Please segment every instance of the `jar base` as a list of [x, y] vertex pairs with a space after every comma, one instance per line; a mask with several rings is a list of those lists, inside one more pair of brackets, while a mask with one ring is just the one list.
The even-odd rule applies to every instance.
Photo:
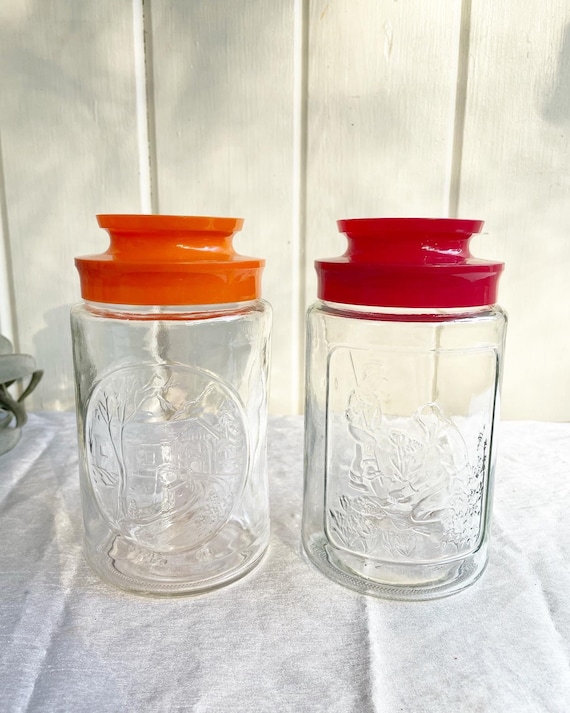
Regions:
[[[431, 600], [446, 597], [458, 592], [475, 583], [483, 573], [487, 564], [487, 549], [484, 545], [476, 551], [459, 560], [444, 563], [424, 564], [395, 564], [382, 562], [360, 561], [357, 557], [347, 557], [345, 553], [341, 553], [328, 542], [325, 537], [316, 537], [303, 543], [305, 553], [311, 563], [326, 576], [337, 583], [362, 594], [390, 600], [411, 601]], [[349, 565], [347, 559], [353, 560]]]
[[[164, 596], [185, 596], [202, 594], [223, 587], [240, 579], [253, 570], [262, 560], [268, 548], [268, 538], [252, 540], [252, 533], [243, 530], [235, 523], [226, 536], [235, 542], [242, 541], [243, 546], [222, 556], [201, 550], [173, 555], [144, 549], [118, 535], [112, 535], [102, 549], [94, 550], [86, 545], [84, 550], [87, 561], [96, 574], [105, 582], [123, 590], [141, 595]], [[247, 533], [249, 542], [243, 542]]]

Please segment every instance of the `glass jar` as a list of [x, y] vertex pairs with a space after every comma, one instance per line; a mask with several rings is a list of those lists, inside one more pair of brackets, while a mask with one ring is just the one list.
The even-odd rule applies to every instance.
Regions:
[[105, 580], [124, 589], [153, 594], [197, 593], [224, 585], [244, 575], [258, 563], [269, 543], [269, 518], [266, 466], [267, 380], [271, 309], [259, 296], [263, 261], [238, 255], [232, 249], [232, 234], [242, 226], [242, 220], [219, 218], [111, 215], [98, 217], [99, 224], [110, 232], [111, 244], [106, 253], [76, 259], [84, 301], [71, 309], [80, 459], [80, 471], [86, 557], [96, 572]]
[[494, 429], [498, 417], [501, 370], [506, 324], [506, 313], [495, 304], [497, 282], [504, 265], [472, 258], [468, 246], [470, 236], [482, 227], [482, 222], [442, 219], [365, 219], [339, 221], [340, 230], [346, 232], [350, 246], [343, 257], [317, 261], [320, 300], [308, 310], [307, 329], [305, 481], [302, 543], [310, 560], [330, 578], [362, 593], [401, 600], [430, 599], [451, 594], [474, 582], [484, 571], [487, 561], [495, 460]]

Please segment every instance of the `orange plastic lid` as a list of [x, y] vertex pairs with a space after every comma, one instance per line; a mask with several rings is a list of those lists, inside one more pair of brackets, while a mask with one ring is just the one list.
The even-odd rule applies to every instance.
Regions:
[[243, 220], [234, 218], [185, 216], [113, 214], [97, 216], [99, 226], [107, 230], [110, 236], [110, 246], [105, 253], [75, 258], [75, 263], [80, 275], [82, 297], [89, 301], [113, 304], [152, 305], [180, 305], [219, 304], [252, 300], [260, 297], [261, 275], [265, 260], [238, 255], [232, 247], [232, 236], [243, 226]]

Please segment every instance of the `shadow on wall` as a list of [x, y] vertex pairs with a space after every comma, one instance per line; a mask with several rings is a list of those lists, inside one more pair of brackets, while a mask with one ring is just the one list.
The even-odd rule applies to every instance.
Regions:
[[33, 337], [34, 351], [39, 368], [43, 368], [45, 373], [43, 380], [37, 388], [36, 403], [41, 404], [41, 410], [74, 410], [75, 406], [74, 393], [74, 383], [70, 318], [71, 305], [67, 304], [49, 310], [43, 314], [45, 325]]
[[75, 255], [105, 250], [106, 237], [98, 228], [93, 214], [105, 210], [139, 211], [138, 162], [136, 139], [136, 99], [133, 66], [133, 21], [131, 3], [46, 3], [39, 0], [0, 2], [0, 70], [4, 81], [0, 97], [0, 119], [7, 212], [6, 223], [11, 255], [19, 351], [32, 353], [46, 373], [43, 382], [30, 400], [29, 409], [40, 410], [73, 407], [73, 397], [68, 310], [67, 305], [79, 296], [78, 277], [72, 261]]
[[229, 0], [205, 3], [174, 0], [168, 3], [152, 3], [151, 52], [152, 83], [151, 100], [154, 112], [158, 200], [161, 213], [227, 215], [246, 218], [243, 231], [236, 236], [235, 246], [239, 253], [266, 258], [262, 294], [274, 307], [272, 340], [273, 348], [271, 387], [272, 408], [278, 413], [298, 409], [296, 393], [300, 354], [293, 352], [299, 338], [296, 283], [300, 260], [294, 241], [294, 110], [294, 4], [251, 0], [246, 3], [234, 3]]
[[570, 24], [566, 24], [562, 44], [560, 49], [555, 82], [550, 94], [544, 103], [542, 111], [542, 116], [548, 123], [558, 125], [567, 124], [570, 120]]
[[[482, 214], [488, 216], [486, 227], [490, 234], [489, 242], [474, 240], [474, 254], [504, 260], [506, 265], [500, 288], [500, 302], [507, 309], [510, 318], [507, 342], [502, 415], [507, 419], [568, 420], [570, 411], [564, 395], [570, 386], [569, 372], [561, 356], [570, 350], [570, 332], [559, 326], [565, 323], [568, 310], [568, 267], [570, 263], [570, 245], [567, 238], [570, 215], [568, 200], [570, 153], [567, 130], [570, 113], [570, 25], [558, 25], [552, 20], [550, 35], [534, 27], [527, 44], [521, 43], [516, 26], [512, 25], [501, 46], [509, 46], [510, 60], [496, 73], [473, 77], [481, 102], [485, 99], [499, 121], [493, 122], [480, 112], [485, 120], [475, 123], [465, 142], [468, 154], [462, 185], [462, 195], [469, 206], [480, 205]], [[551, 39], [552, 32], [560, 33], [558, 42]]]
[[[139, 165], [132, 4], [103, 0], [99, 3], [47, 3], [38, 0], [0, 2], [0, 69], [5, 80], [0, 97], [0, 124], [3, 138], [8, 232], [13, 262], [15, 299], [20, 349], [34, 354], [46, 371], [43, 386], [34, 396], [32, 409], [65, 407], [74, 400], [69, 377], [69, 349], [59, 336], [69, 334], [64, 306], [80, 294], [72, 257], [105, 250], [107, 240], [94, 221], [95, 212], [140, 212]], [[238, 10], [232, 2], [190, 3], [175, 0], [171, 3], [153, 3], [153, 35], [147, 46], [154, 49], [157, 155], [159, 165], [161, 212], [233, 214], [247, 218], [241, 252], [268, 257], [267, 298], [278, 305], [287, 305], [288, 284], [278, 272], [291, 237], [291, 85], [292, 12], [281, 3], [254, 0]], [[282, 351], [289, 325], [285, 314], [275, 320], [277, 331], [283, 323]]]
[[[227, 3], [192, 3], [176, 0], [167, 4], [152, 4], [152, 97], [154, 105], [160, 212], [225, 214], [248, 218], [254, 208], [266, 208], [267, 225], [246, 225], [263, 240], [265, 228], [271, 228], [277, 217], [270, 208], [284, 201], [283, 210], [290, 210], [291, 191], [290, 182], [292, 137], [292, 47], [293, 13], [279, 4], [275, 6], [263, 0], [251, 0], [238, 11]], [[283, 243], [290, 238], [288, 230], [282, 237]]]

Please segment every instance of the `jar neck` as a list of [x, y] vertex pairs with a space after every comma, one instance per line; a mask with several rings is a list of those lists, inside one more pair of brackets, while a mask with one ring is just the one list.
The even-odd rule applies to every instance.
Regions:
[[381, 319], [397, 321], [443, 321], [461, 318], [476, 317], [495, 312], [501, 309], [496, 305], [489, 305], [449, 308], [413, 308], [405, 307], [401, 308], [377, 306], [368, 306], [339, 303], [317, 299], [316, 306], [329, 314], [360, 319]]
[[101, 317], [123, 319], [142, 320], [195, 319], [234, 315], [248, 311], [260, 304], [262, 300], [252, 300], [240, 302], [217, 304], [195, 305], [130, 305], [102, 303], [84, 300], [83, 304], [85, 309], [91, 313]]

